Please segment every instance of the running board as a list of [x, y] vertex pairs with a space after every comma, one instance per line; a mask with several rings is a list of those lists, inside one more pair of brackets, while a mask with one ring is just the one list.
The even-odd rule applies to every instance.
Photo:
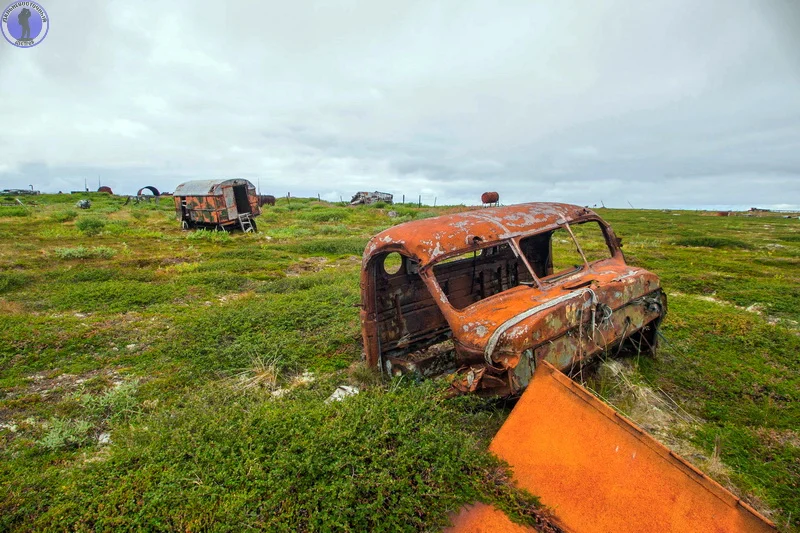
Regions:
[[[511, 465], [516, 484], [536, 495], [552, 510], [554, 523], [565, 531], [574, 533], [709, 532], [775, 533], [774, 524], [688, 462], [661, 444], [636, 425], [545, 361], [541, 361], [530, 384], [490, 445], [490, 450]], [[451, 531], [479, 531], [473, 527], [458, 527], [475, 522], [463, 515], [471, 509], [463, 509]]]

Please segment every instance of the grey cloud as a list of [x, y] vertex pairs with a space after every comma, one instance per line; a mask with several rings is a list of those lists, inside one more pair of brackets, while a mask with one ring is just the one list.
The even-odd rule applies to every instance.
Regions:
[[552, 200], [640, 207], [723, 205], [732, 206], [800, 204], [800, 11], [796, 2], [694, 1], [532, 2], [391, 2], [345, 3], [212, 1], [137, 2], [78, 0], [67, 4], [45, 2], [53, 24], [45, 42], [31, 50], [18, 50], [0, 41], [0, 187], [35, 185], [44, 190], [82, 189], [84, 176], [94, 187], [97, 174], [118, 193], [132, 192], [147, 183], [169, 190], [185, 179], [235, 175], [260, 180], [263, 189], [337, 198], [361, 189], [379, 189], [409, 196], [425, 195], [425, 201], [476, 203], [484, 189], [499, 190], [504, 201]]

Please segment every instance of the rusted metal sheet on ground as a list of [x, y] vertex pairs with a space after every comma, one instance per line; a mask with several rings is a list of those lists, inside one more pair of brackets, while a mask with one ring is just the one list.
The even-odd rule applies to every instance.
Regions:
[[[666, 299], [657, 276], [645, 270], [627, 265], [613, 230], [590, 209], [568, 204], [532, 203], [506, 207], [490, 208], [410, 222], [388, 229], [369, 240], [362, 261], [362, 331], [367, 363], [392, 375], [409, 372], [429, 376], [460, 368], [465, 379], [453, 383], [459, 391], [514, 395], [525, 388], [537, 364], [545, 358], [565, 370], [624, 342], [635, 341], [644, 352], [655, 348], [655, 330], [666, 311]], [[597, 234], [599, 256], [588, 260], [573, 232], [591, 225]], [[563, 269], [554, 262], [554, 250], [574, 253], [574, 262]], [[396, 271], [384, 267], [388, 256], [398, 252], [400, 265]], [[449, 341], [452, 349], [430, 353], [430, 348]]]
[[[247, 221], [242, 221], [243, 217], [249, 219], [258, 216], [261, 212], [259, 201], [255, 186], [246, 179], [231, 179], [229, 180], [201, 180], [186, 182], [179, 185], [173, 193], [177, 217], [186, 229], [201, 227], [218, 228], [222, 227], [227, 228], [239, 226], [247, 227]], [[255, 228], [255, 221], [249, 221]]]
[[490, 445], [490, 450], [513, 467], [515, 483], [540, 497], [542, 502], [553, 510], [556, 523], [567, 531], [582, 533], [630, 533], [646, 531], [700, 533], [755, 533], [776, 531], [774, 524], [682, 458], [662, 445], [634, 424], [545, 361], [539, 365], [532, 382]]
[[512, 522], [503, 512], [492, 506], [481, 503], [476, 504], [464, 507], [456, 515], [451, 518], [452, 526], [444, 530], [445, 533], [537, 533], [535, 529]]

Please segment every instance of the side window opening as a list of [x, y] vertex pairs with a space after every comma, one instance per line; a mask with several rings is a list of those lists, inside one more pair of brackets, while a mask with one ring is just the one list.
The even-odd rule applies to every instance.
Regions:
[[561, 227], [552, 231], [527, 237], [520, 241], [520, 246], [527, 259], [537, 276], [542, 279], [556, 275], [562, 275], [579, 269], [584, 266], [584, 261], [572, 237], [566, 228]]
[[384, 257], [383, 262], [383, 268], [384, 272], [388, 275], [393, 275], [398, 273], [401, 269], [403, 265], [403, 257], [399, 253], [395, 252], [391, 252]]
[[[560, 227], [550, 232], [526, 237], [520, 241], [520, 246], [538, 278], [544, 279], [550, 277], [564, 275], [581, 269], [585, 265], [581, 250], [588, 263], [609, 258], [613, 255], [606, 242], [602, 226], [596, 221], [590, 221], [580, 224], [570, 224], [574, 240], [567, 227]], [[580, 244], [580, 251], [575, 241]]]
[[562, 227], [555, 230], [551, 233], [548, 263], [550, 267], [547, 275], [554, 275], [561, 274], [580, 269], [584, 264], [584, 260], [579, 251], [572, 237], [567, 229]]
[[590, 221], [580, 224], [570, 224], [570, 227], [585, 256], [588, 263], [592, 263], [596, 261], [610, 258], [612, 255], [607, 243], [603, 229], [597, 221]]

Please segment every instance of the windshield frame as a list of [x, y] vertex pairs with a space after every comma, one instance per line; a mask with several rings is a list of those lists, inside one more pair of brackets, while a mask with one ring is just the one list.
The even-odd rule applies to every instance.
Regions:
[[[478, 247], [472, 247], [449, 255], [427, 265], [419, 273], [431, 292], [436, 295], [435, 299], [455, 313], [463, 313], [486, 301], [491, 300], [510, 291], [516, 287], [525, 286], [541, 289], [557, 284], [574, 274], [588, 270], [594, 262], [607, 260], [614, 257], [616, 253], [610, 242], [606, 224], [598, 217], [592, 217], [576, 222], [580, 224], [594, 222], [598, 224], [610, 254], [609, 258], [599, 259], [590, 264], [568, 221], [562, 219], [557, 222], [555, 226], [543, 230], [516, 236], [497, 241]], [[452, 305], [439, 283], [434, 270], [436, 266], [460, 255], [481, 251], [507, 243], [514, 253], [522, 262], [532, 278], [532, 282], [525, 282], [477, 301], [464, 308], [459, 309]], [[583, 265], [572, 270], [566, 270], [543, 277], [538, 277], [522, 250], [521, 241], [527, 238], [553, 232], [561, 228], [565, 228], [583, 261]]]

